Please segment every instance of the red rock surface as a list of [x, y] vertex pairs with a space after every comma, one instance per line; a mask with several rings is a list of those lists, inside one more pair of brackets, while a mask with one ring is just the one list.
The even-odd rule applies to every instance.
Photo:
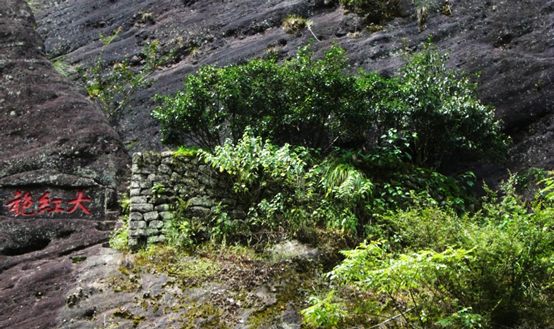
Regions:
[[[2, 193], [0, 223], [0, 328], [58, 328], [57, 312], [65, 303], [65, 297], [75, 285], [71, 258], [80, 253], [86, 253], [89, 247], [107, 242], [115, 218], [109, 218], [103, 212], [116, 206], [114, 198], [116, 189], [124, 185], [129, 159], [117, 134], [109, 125], [100, 110], [55, 71], [51, 62], [46, 58], [42, 39], [35, 30], [36, 22], [25, 0], [1, 0], [0, 8], [0, 189]], [[27, 217], [14, 215], [5, 204], [9, 195], [25, 189], [47, 190], [55, 187], [61, 191], [76, 191], [87, 185], [101, 192], [100, 198], [107, 196], [104, 204], [99, 204], [102, 215], [93, 217], [67, 215], [63, 218], [48, 214]]]

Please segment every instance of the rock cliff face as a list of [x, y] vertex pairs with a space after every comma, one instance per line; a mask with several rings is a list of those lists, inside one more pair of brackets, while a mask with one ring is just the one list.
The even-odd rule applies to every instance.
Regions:
[[42, 39], [35, 30], [36, 24], [31, 10], [24, 0], [2, 0], [0, 4], [0, 151], [0, 328], [57, 328], [56, 311], [64, 303], [64, 298], [72, 284], [72, 257], [80, 250], [106, 241], [114, 222], [109, 212], [116, 207], [115, 199], [117, 187], [123, 185], [130, 160], [116, 133], [109, 125], [100, 110], [74, 88], [72, 84], [56, 73], [51, 62], [47, 59]]
[[[264, 55], [269, 50], [278, 52], [281, 58], [291, 57], [298, 47], [307, 44], [313, 37], [306, 29], [295, 35], [286, 34], [280, 26], [284, 18], [293, 13], [313, 20], [312, 29], [321, 41], [312, 45], [320, 54], [334, 42], [346, 49], [353, 70], [359, 68], [395, 74], [403, 62], [401, 53], [406, 47], [415, 50], [431, 35], [438, 48], [451, 53], [449, 65], [472, 74], [480, 71], [479, 92], [484, 102], [497, 108], [497, 114], [504, 120], [506, 132], [513, 136], [514, 142], [509, 168], [516, 171], [535, 166], [548, 168], [554, 166], [554, 148], [550, 147], [554, 129], [553, 107], [554, 49], [554, 4], [547, 0], [510, 1], [506, 0], [450, 0], [450, 16], [442, 13], [442, 1], [429, 1], [427, 21], [419, 32], [415, 6], [411, 0], [401, 0], [400, 16], [384, 24], [382, 31], [372, 32], [362, 27], [362, 19], [340, 8], [335, 1], [313, 0], [215, 0], [193, 1], [147, 0], [50, 0], [37, 3], [38, 30], [45, 40], [46, 50], [50, 57], [64, 56], [68, 64], [89, 66], [100, 50], [99, 32], [108, 35], [121, 26], [122, 33], [105, 51], [106, 61], [115, 62], [126, 56], [140, 58], [142, 45], [147, 41], [160, 40], [165, 50], [177, 49], [178, 61], [158, 73], [154, 85], [135, 96], [131, 112], [122, 119], [118, 128], [127, 146], [134, 150], [160, 149], [157, 123], [149, 115], [154, 105], [150, 97], [157, 93], [170, 93], [181, 87], [185, 76], [205, 64], [225, 65]], [[504, 170], [498, 166], [481, 169], [485, 177]]]

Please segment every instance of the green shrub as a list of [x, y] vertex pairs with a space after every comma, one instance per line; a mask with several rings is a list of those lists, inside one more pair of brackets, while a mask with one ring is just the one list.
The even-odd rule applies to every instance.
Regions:
[[551, 201], [554, 201], [554, 172], [550, 171], [549, 171], [547, 177], [540, 181], [540, 183], [545, 185], [545, 186], [540, 192], [545, 195], [546, 198]]
[[347, 234], [363, 234], [362, 228], [372, 230], [378, 216], [391, 210], [410, 206], [416, 196], [427, 204], [452, 205], [458, 211], [466, 211], [473, 200], [457, 181], [430, 170], [394, 162], [399, 160], [387, 160], [380, 164], [382, 157], [338, 151], [322, 159], [312, 150], [301, 147], [294, 148], [287, 144], [280, 147], [256, 137], [248, 129], [236, 145], [230, 142], [216, 148], [214, 152], [200, 151], [200, 156], [216, 170], [229, 174], [236, 192], [242, 199], [242, 204], [250, 206], [245, 222], [234, 222], [231, 229], [223, 216], [224, 210], [220, 211], [220, 219], [209, 221], [207, 231], [222, 232], [232, 229], [236, 236], [250, 236], [259, 231], [276, 232], [282, 229], [288, 232], [295, 232], [300, 227], [311, 227], [318, 225], [331, 229], [339, 230]]
[[307, 322], [317, 328], [328, 328], [337, 326], [347, 314], [343, 304], [339, 303], [334, 303], [332, 302], [334, 291], [330, 291], [326, 297], [327, 298], [321, 299], [316, 297], [312, 297], [308, 300], [311, 306], [303, 310], [302, 313]]
[[262, 230], [275, 232], [282, 228], [292, 233], [302, 226], [312, 226], [318, 224], [348, 232], [355, 232], [365, 210], [364, 202], [370, 196], [372, 184], [365, 175], [350, 165], [338, 163], [331, 160], [321, 162], [315, 159], [305, 147], [292, 148], [288, 143], [281, 147], [276, 146], [260, 137], [251, 136], [248, 128], [242, 139], [235, 145], [230, 142], [216, 148], [213, 154], [202, 150], [201, 155], [205, 161], [217, 170], [228, 173], [233, 180], [235, 192], [242, 196], [242, 203], [250, 206], [247, 219], [237, 231], [249, 234]]
[[501, 160], [507, 150], [508, 141], [501, 131], [500, 121], [495, 119], [494, 110], [482, 104], [476, 96], [476, 84], [471, 83], [468, 77], [446, 67], [447, 55], [438, 53], [431, 43], [427, 43], [424, 47], [423, 51], [412, 56], [407, 64], [401, 69], [402, 73], [400, 91], [403, 106], [396, 110], [395, 114], [399, 114], [400, 119], [395, 121], [392, 126], [400, 131], [406, 131], [405, 135], [414, 137], [410, 139], [410, 149], [414, 162], [420, 166], [436, 167], [443, 157], [463, 151], [474, 153], [480, 158], [484, 157], [495, 160]]
[[186, 92], [180, 91], [174, 96], [157, 96], [163, 103], [152, 113], [161, 123], [164, 143], [180, 145], [189, 139], [204, 149], [212, 150], [228, 138], [236, 143], [241, 137], [246, 127], [250, 126], [255, 135], [272, 140], [281, 145], [285, 143], [310, 147], [320, 147], [327, 149], [336, 140], [350, 138], [354, 131], [351, 126], [360, 128], [362, 123], [351, 120], [347, 122], [344, 118], [354, 118], [358, 110], [354, 90], [355, 77], [344, 73], [342, 69], [346, 68], [344, 50], [333, 46], [322, 59], [313, 60], [313, 53], [306, 47], [300, 49], [296, 57], [280, 65], [272, 58], [264, 60], [252, 60], [246, 64], [219, 68], [209, 66], [201, 67], [196, 74], [188, 76], [186, 82]]
[[112, 232], [110, 238], [109, 242], [110, 248], [117, 250], [123, 251], [128, 249], [128, 224], [124, 223], [121, 227]]
[[251, 61], [246, 64], [219, 68], [208, 66], [200, 68], [196, 74], [187, 77], [186, 92], [180, 91], [174, 96], [157, 96], [163, 102], [152, 114], [161, 121], [163, 142], [177, 145], [192, 141], [204, 149], [212, 150], [228, 138], [236, 144], [247, 127], [251, 127], [254, 134], [264, 139], [268, 138], [278, 145], [289, 144], [321, 149], [327, 154], [336, 146], [358, 149], [375, 150], [384, 147], [395, 147], [409, 157], [409, 161], [419, 167], [437, 168], [445, 157], [462, 152], [498, 160], [506, 150], [507, 140], [500, 130], [500, 122], [494, 119], [494, 110], [481, 104], [476, 96], [475, 87], [466, 76], [446, 68], [446, 56], [437, 52], [431, 44], [427, 44], [422, 52], [411, 57], [398, 78], [387, 78], [370, 73], [345, 74], [346, 60], [343, 49], [333, 46], [322, 59], [315, 60], [307, 47], [301, 48], [296, 57], [280, 65], [273, 59]]
[[537, 201], [530, 207], [516, 196], [512, 179], [506, 186], [503, 197], [497, 198], [493, 192], [483, 206], [483, 210], [473, 215], [458, 216], [453, 210], [434, 207], [420, 206], [385, 216], [390, 225], [394, 226], [386, 240], [376, 241], [361, 245], [358, 249], [343, 252], [347, 258], [328, 275], [336, 284], [353, 285], [362, 291], [372, 294], [376, 305], [380, 304], [381, 314], [376, 310], [374, 315], [389, 316], [400, 314], [403, 319], [415, 326], [423, 328], [445, 327], [464, 328], [495, 328], [525, 324], [538, 327], [548, 327], [552, 325], [550, 315], [553, 310], [551, 281], [554, 268], [554, 250], [551, 242], [554, 237], [554, 209]]
[[181, 250], [192, 250], [196, 244], [201, 242], [202, 238], [201, 236], [203, 231], [205, 231], [203, 224], [196, 220], [194, 220], [188, 216], [188, 203], [178, 198], [174, 215], [169, 224], [165, 233], [168, 245]]
[[123, 251], [128, 249], [128, 227], [131, 199], [127, 196], [123, 196], [119, 201], [121, 210], [120, 214], [123, 222], [121, 226], [112, 232], [110, 236], [109, 244], [112, 249]]

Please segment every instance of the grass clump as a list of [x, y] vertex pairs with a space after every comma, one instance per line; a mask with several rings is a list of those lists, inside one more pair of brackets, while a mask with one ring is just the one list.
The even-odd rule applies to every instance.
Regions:
[[307, 21], [306, 19], [300, 16], [296, 15], [288, 15], [284, 20], [282, 24], [282, 27], [285, 32], [289, 34], [294, 34], [298, 33], [306, 27]]
[[69, 65], [65, 62], [66, 58], [65, 56], [61, 56], [53, 60], [52, 63], [55, 71], [59, 74], [64, 77], [67, 77], [74, 73], [75, 71], [73, 67]]
[[34, 13], [38, 12], [39, 6], [36, 0], [25, 0], [25, 1], [29, 7], [32, 11]]
[[188, 287], [200, 285], [208, 279], [216, 276], [220, 269], [219, 265], [208, 258], [200, 257], [186, 256], [180, 251], [174, 247], [165, 245], [153, 245], [144, 250], [140, 251], [137, 255], [135, 261], [136, 267], [149, 266], [161, 273], [166, 273], [178, 279], [184, 285]]
[[121, 251], [128, 251], [128, 229], [129, 221], [130, 203], [130, 198], [127, 196], [119, 200], [121, 211], [120, 213], [122, 221], [122, 225], [114, 231], [112, 233], [109, 242], [110, 248]]
[[400, 12], [399, 0], [340, 0], [340, 3], [347, 9], [357, 14], [364, 16], [368, 24], [371, 23], [380, 23], [391, 19], [398, 16]]

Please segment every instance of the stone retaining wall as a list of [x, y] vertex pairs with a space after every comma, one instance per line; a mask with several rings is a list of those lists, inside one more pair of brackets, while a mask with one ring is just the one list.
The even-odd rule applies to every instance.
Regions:
[[219, 205], [225, 206], [225, 210], [232, 219], [243, 219], [246, 215], [233, 190], [232, 185], [226, 177], [205, 164], [196, 156], [184, 156], [169, 152], [158, 153], [150, 152], [144, 154], [140, 153], [135, 153], [132, 158], [132, 178], [130, 186], [130, 202], [129, 231], [128, 243], [131, 248], [136, 248], [152, 243], [165, 242], [166, 234], [174, 217], [177, 204], [179, 199], [184, 201], [187, 206], [184, 216], [195, 220], [209, 220]]

